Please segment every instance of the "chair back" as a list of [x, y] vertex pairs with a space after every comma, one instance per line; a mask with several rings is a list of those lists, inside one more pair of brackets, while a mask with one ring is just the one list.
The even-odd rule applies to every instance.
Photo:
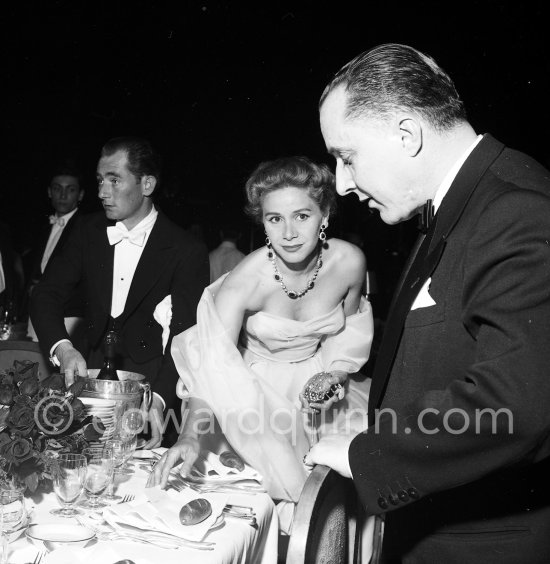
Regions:
[[326, 466], [316, 465], [307, 480], [296, 508], [287, 553], [286, 564], [353, 564], [361, 562], [361, 536], [364, 513], [352, 480], [343, 477]]
[[40, 346], [37, 342], [22, 340], [20, 341], [10, 340], [0, 341], [0, 369], [4, 370], [10, 368], [16, 359], [20, 361], [27, 360], [39, 363], [39, 379], [41, 380], [47, 377], [53, 373], [54, 369], [42, 353]]

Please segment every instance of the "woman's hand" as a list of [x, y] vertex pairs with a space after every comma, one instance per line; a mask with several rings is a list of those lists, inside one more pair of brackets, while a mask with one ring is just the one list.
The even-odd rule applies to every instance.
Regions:
[[178, 440], [169, 450], [165, 452], [156, 464], [147, 481], [146, 487], [151, 487], [160, 484], [161, 488], [165, 489], [167, 485], [171, 469], [181, 461], [183, 462], [180, 472], [183, 476], [187, 476], [200, 453], [200, 446], [199, 442], [196, 438], [188, 436], [181, 436]]
[[[304, 410], [313, 411], [327, 410], [337, 402], [344, 398], [345, 394], [345, 384], [347, 383], [348, 375], [345, 371], [336, 371], [328, 373], [326, 372], [316, 374], [308, 380], [299, 396], [300, 401]], [[321, 386], [321, 390], [326, 390], [326, 395], [331, 396], [326, 399], [314, 401], [308, 398], [308, 389], [312, 384], [314, 380], [314, 388]]]

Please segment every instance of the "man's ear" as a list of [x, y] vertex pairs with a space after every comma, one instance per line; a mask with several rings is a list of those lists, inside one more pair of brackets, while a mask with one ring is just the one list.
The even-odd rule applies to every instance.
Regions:
[[414, 157], [421, 151], [423, 144], [423, 133], [422, 126], [419, 120], [409, 116], [408, 117], [404, 117], [399, 120], [399, 127], [401, 142], [403, 147], [409, 156]]
[[80, 189], [78, 199], [78, 203], [79, 203], [83, 200], [85, 193], [85, 191]]
[[144, 175], [142, 178], [142, 188], [144, 196], [151, 196], [154, 191], [156, 187], [157, 180], [154, 176], [148, 175]]
[[49, 185], [47, 190], [48, 198], [52, 199], [50, 198], [52, 198], [51, 188]]

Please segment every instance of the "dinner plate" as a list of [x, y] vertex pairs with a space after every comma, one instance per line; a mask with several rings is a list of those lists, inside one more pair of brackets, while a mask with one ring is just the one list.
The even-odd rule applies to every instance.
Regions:
[[116, 401], [103, 398], [96, 398], [84, 397], [80, 396], [79, 398], [84, 405], [96, 406], [101, 407], [113, 407], [116, 405]]
[[64, 545], [69, 545], [75, 547], [83, 547], [96, 536], [92, 529], [80, 525], [64, 524], [36, 524], [28, 527], [26, 531], [26, 536], [32, 543], [41, 548], [45, 547], [51, 550], [52, 547], [57, 548]]

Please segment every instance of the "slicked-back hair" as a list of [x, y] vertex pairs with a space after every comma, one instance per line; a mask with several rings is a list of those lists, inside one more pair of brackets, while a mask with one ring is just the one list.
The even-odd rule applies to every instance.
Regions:
[[111, 156], [119, 151], [124, 151], [127, 156], [127, 165], [128, 169], [136, 178], [138, 183], [143, 176], [154, 176], [159, 184], [161, 173], [161, 161], [160, 157], [153, 148], [150, 142], [145, 139], [137, 137], [117, 137], [111, 139], [105, 143], [101, 151], [101, 157], [107, 156]]
[[411, 110], [420, 116], [436, 130], [442, 132], [453, 127], [467, 119], [465, 108], [450, 77], [432, 58], [409, 46], [397, 44], [383, 44], [362, 53], [349, 62], [337, 72], [322, 94], [319, 105], [321, 107], [326, 98], [334, 89], [343, 86], [347, 95], [347, 119], [366, 117], [385, 120], [397, 110], [402, 109]]
[[253, 172], [246, 183], [245, 187], [247, 200], [245, 211], [250, 218], [258, 223], [262, 223], [263, 213], [263, 199], [269, 193], [282, 188], [291, 187], [307, 190], [309, 196], [317, 203], [323, 214], [329, 215], [334, 209], [336, 200], [335, 185], [335, 177], [326, 164], [316, 164], [306, 157], [302, 156], [280, 158], [275, 160], [262, 162]]

